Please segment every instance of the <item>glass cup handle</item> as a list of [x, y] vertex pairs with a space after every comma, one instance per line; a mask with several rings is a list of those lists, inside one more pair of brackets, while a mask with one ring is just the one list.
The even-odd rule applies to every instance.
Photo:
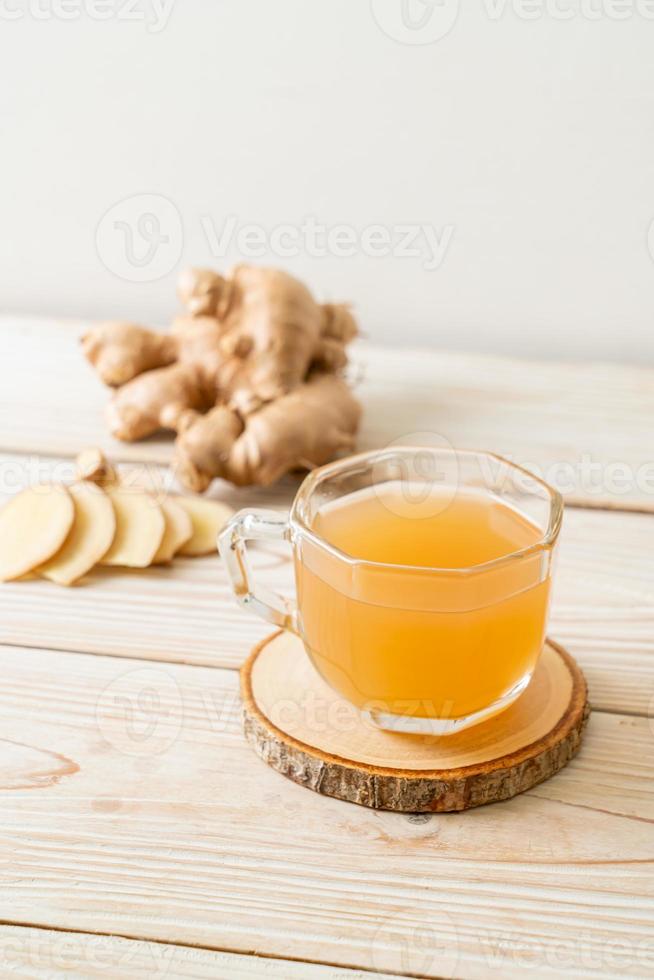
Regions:
[[241, 510], [231, 519], [218, 536], [217, 544], [227, 570], [234, 593], [239, 603], [263, 619], [279, 627], [298, 633], [297, 609], [291, 601], [263, 587], [255, 586], [247, 554], [247, 542], [253, 540], [291, 541], [290, 528], [287, 516], [274, 511], [262, 510]]

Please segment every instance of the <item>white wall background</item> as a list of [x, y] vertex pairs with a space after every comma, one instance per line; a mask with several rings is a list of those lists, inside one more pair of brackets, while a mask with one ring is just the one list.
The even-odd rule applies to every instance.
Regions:
[[[165, 323], [176, 309], [173, 284], [182, 263], [227, 265], [240, 257], [237, 238], [222, 257], [203, 224], [219, 237], [229, 216], [236, 229], [254, 223], [268, 236], [280, 224], [294, 227], [298, 254], [281, 257], [269, 249], [255, 261], [280, 263], [307, 280], [323, 298], [352, 298], [368, 336], [392, 344], [414, 343], [544, 356], [654, 361], [654, 260], [648, 248], [648, 230], [654, 215], [654, 4], [649, 0], [545, 0], [541, 16], [529, 21], [504, 0], [466, 0], [446, 37], [424, 44], [456, 11], [456, 0], [408, 1], [410, 17], [425, 17], [425, 27], [402, 28], [402, 0], [191, 0], [174, 0], [162, 30], [155, 0], [141, 0], [131, 13], [126, 0], [1, 0], [0, 5], [0, 108], [2, 119], [0, 202], [0, 306], [5, 310], [100, 318], [119, 316]], [[366, 256], [359, 240], [352, 255], [308, 253], [300, 228], [307, 215], [326, 227], [347, 224], [357, 236], [370, 226], [429, 225], [438, 237], [449, 227], [452, 233], [440, 268], [426, 269], [427, 250], [416, 256]], [[131, 234], [136, 264], [130, 264], [124, 248]], [[105, 211], [128, 198], [99, 226]], [[539, 0], [524, 5], [536, 14]]]

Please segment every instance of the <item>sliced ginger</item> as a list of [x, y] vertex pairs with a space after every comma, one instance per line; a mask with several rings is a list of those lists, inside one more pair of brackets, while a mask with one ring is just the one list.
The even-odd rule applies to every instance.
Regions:
[[198, 556], [215, 553], [217, 535], [233, 512], [227, 505], [208, 499], [164, 495], [150, 479], [144, 481], [141, 474], [120, 475], [99, 449], [88, 449], [77, 457], [77, 481], [68, 487], [63, 485], [39, 486], [22, 491], [0, 511], [0, 580], [44, 578], [62, 585], [72, 585], [97, 565], [142, 568], [171, 561], [175, 555]]
[[169, 562], [180, 549], [189, 542], [193, 535], [193, 525], [189, 513], [177, 501], [170, 498], [163, 498], [158, 501], [164, 515], [166, 527], [160, 546], [151, 563], [156, 564]]
[[181, 496], [175, 498], [176, 503], [182, 506], [191, 518], [193, 533], [191, 537], [179, 550], [179, 554], [185, 556], [201, 556], [217, 552], [216, 538], [218, 534], [233, 514], [233, 510], [225, 504], [205, 498]]
[[[216, 539], [219, 532], [232, 515], [234, 511], [223, 503], [205, 498], [184, 496], [162, 496], [150, 474], [140, 474], [137, 488], [142, 482], [144, 491], [157, 492], [157, 499], [163, 512], [166, 525], [164, 535], [151, 563], [156, 564], [170, 561], [175, 554], [195, 557], [213, 553], [217, 551]], [[107, 488], [121, 486], [121, 479], [101, 450], [93, 448], [84, 451], [77, 456], [77, 471], [80, 476], [85, 473], [92, 479]], [[122, 482], [125, 491], [133, 484]]]
[[74, 503], [75, 515], [73, 526], [61, 549], [48, 561], [36, 570], [38, 575], [62, 585], [72, 585], [87, 573], [105, 556], [113, 542], [116, 530], [116, 519], [112, 503], [108, 495], [99, 487], [89, 481], [81, 481], [72, 485], [68, 489]]
[[118, 475], [112, 464], [106, 458], [102, 450], [96, 447], [92, 447], [80, 452], [76, 458], [76, 472], [79, 480], [91, 482], [100, 486], [106, 486], [118, 482]]
[[72, 498], [65, 487], [60, 485], [42, 485], [25, 489], [10, 500], [0, 513], [0, 582], [20, 578], [48, 560], [59, 551], [71, 530], [75, 517], [75, 507]]
[[110, 499], [114, 509], [116, 521], [116, 530], [114, 539], [109, 549], [100, 562], [101, 565], [143, 568], [151, 565], [162, 543], [166, 529], [166, 523], [162, 509], [153, 497], [145, 493], [118, 485], [107, 487], [105, 492]]

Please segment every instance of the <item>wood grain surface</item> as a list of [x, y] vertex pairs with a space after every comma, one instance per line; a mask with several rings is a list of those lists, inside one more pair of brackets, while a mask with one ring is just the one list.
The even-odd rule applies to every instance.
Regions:
[[635, 977], [645, 974], [654, 936], [654, 758], [650, 720], [614, 714], [593, 714], [582, 753], [556, 777], [514, 800], [466, 813], [421, 817], [371, 811], [313, 794], [281, 778], [258, 759], [242, 739], [235, 671], [2, 647], [1, 736], [30, 747], [23, 783], [50, 766], [52, 752], [70, 763], [70, 771], [47, 785], [4, 790], [0, 815], [0, 919], [104, 933], [242, 951], [420, 975], [478, 977], [519, 975], [527, 962], [541, 964], [543, 976], [559, 955], [582, 973], [588, 960], [598, 964], [595, 971], [611, 977], [616, 950], [622, 951]]
[[[102, 570], [72, 591], [39, 581], [0, 585], [0, 921], [0, 974], [25, 977], [94, 976], [94, 965], [73, 960], [86, 941], [108, 945], [111, 967], [97, 976], [156, 976], [153, 948], [170, 954], [167, 976], [352, 978], [351, 969], [414, 977], [654, 977], [654, 572], [653, 459], [654, 370], [631, 367], [542, 363], [437, 352], [386, 350], [359, 345], [353, 369], [366, 412], [361, 446], [368, 449], [399, 438], [493, 449], [536, 467], [581, 508], [566, 510], [549, 633], [575, 655], [587, 675], [594, 711], [581, 752], [565, 770], [518, 798], [465, 814], [407, 815], [369, 811], [307, 792], [283, 779], [258, 760], [242, 738], [236, 668], [268, 629], [233, 604], [218, 559], [187, 560], [143, 573]], [[170, 458], [170, 440], [158, 438], [129, 446], [107, 438], [102, 417], [108, 394], [82, 361], [75, 339], [84, 325], [4, 316], [0, 324], [0, 496], [44, 472], [70, 473], [71, 459], [83, 446], [99, 443], [121, 459], [154, 467]], [[272, 490], [234, 491], [217, 482], [211, 493], [235, 506], [288, 507], [298, 482], [291, 477]], [[253, 550], [256, 573], [267, 585], [292, 591], [291, 568], [282, 551]], [[61, 961], [62, 937], [78, 944], [72, 961]]]
[[32, 980], [68, 980], [72, 975], [97, 980], [220, 980], [333, 980], [386, 980], [398, 975], [340, 968], [336, 970], [324, 965], [255, 956], [154, 942], [126, 939], [118, 936], [0, 925], [0, 970], [4, 977], [28, 977]]

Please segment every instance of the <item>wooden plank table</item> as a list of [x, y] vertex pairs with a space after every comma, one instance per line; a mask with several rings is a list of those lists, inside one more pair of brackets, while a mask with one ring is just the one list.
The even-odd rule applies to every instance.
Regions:
[[[460, 815], [416, 816], [372, 812], [312, 794], [276, 775], [250, 752], [240, 731], [236, 668], [267, 628], [233, 604], [218, 558], [185, 560], [143, 573], [100, 570], [73, 591], [39, 581], [0, 585], [0, 837], [0, 976], [300, 978], [429, 977], [654, 976], [654, 513], [654, 370], [602, 365], [567, 365], [431, 352], [399, 352], [359, 346], [355, 368], [366, 413], [362, 444], [366, 448], [404, 437], [495, 449], [535, 468], [559, 485], [568, 499], [550, 633], [569, 648], [587, 672], [594, 711], [583, 751], [565, 771], [520, 798]], [[70, 473], [72, 456], [86, 445], [100, 444], [121, 459], [159, 467], [170, 458], [170, 441], [157, 439], [129, 446], [110, 441], [101, 422], [106, 393], [83, 362], [75, 341], [81, 324], [6, 317], [0, 320], [0, 492], [5, 497], [36, 476]], [[272, 490], [236, 491], [217, 483], [211, 493], [233, 503], [288, 507], [298, 481], [288, 479]], [[291, 589], [290, 565], [282, 553], [260, 550], [255, 557], [260, 577]]]

